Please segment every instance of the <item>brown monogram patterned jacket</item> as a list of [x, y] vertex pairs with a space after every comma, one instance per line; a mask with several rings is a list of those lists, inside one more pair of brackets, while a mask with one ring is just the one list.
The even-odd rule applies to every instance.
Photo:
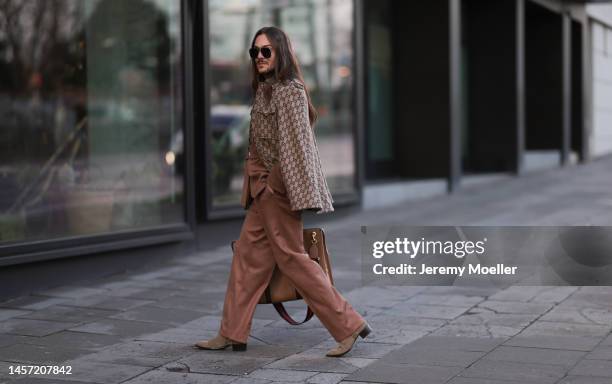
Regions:
[[[304, 86], [297, 80], [281, 82], [270, 78], [259, 84], [251, 110], [251, 120], [249, 132], [249, 143], [253, 144], [260, 159], [270, 173], [268, 180], [274, 190], [274, 182], [282, 181], [282, 189], [286, 191], [292, 210], [313, 210], [319, 214], [333, 211], [333, 200], [323, 173], [314, 132], [309, 123], [307, 98]], [[248, 187], [248, 177], [245, 170], [241, 204], [247, 210], [252, 200]], [[271, 97], [268, 101], [263, 91], [267, 87], [271, 87]]]

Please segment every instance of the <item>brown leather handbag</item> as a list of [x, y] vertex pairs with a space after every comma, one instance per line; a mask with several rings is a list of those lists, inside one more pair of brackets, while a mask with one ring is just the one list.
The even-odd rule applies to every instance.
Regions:
[[[268, 286], [267, 286], [258, 303], [261, 304], [273, 304], [279, 315], [289, 323], [295, 325], [304, 323], [312, 318], [313, 314], [312, 310], [308, 307], [305, 319], [301, 322], [295, 321], [287, 312], [282, 303], [286, 301], [299, 300], [303, 298], [298, 291], [293, 285], [288, 277], [282, 273], [276, 265], [273, 274]], [[329, 279], [333, 286], [333, 279], [329, 254], [326, 245], [324, 231], [320, 228], [303, 228], [304, 248], [312, 261], [317, 263], [322, 269]], [[235, 240], [230, 243], [233, 251]]]

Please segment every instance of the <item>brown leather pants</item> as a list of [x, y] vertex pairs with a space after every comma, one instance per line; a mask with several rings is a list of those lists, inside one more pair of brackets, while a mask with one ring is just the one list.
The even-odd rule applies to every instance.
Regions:
[[256, 159], [247, 159], [247, 170], [253, 182], [251, 189], [255, 197], [248, 210], [242, 226], [239, 238], [235, 243], [230, 275], [227, 287], [220, 330], [220, 334], [235, 341], [246, 343], [250, 332], [252, 318], [259, 299], [270, 281], [275, 265], [290, 279], [306, 303], [329, 331], [336, 341], [344, 340], [359, 328], [364, 322], [363, 318], [331, 284], [319, 265], [308, 257], [303, 245], [303, 225], [301, 211], [292, 211], [285, 192], [273, 189], [268, 184], [268, 175], [261, 163]]

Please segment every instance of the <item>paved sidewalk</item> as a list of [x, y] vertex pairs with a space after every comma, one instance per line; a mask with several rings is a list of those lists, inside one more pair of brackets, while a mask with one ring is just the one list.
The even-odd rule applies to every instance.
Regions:
[[[232, 255], [228, 246], [174, 260], [161, 268], [119, 275], [74, 286], [63, 286], [0, 303], [0, 383], [336, 383], [340, 382], [485, 384], [536, 383], [612, 383], [612, 287], [452, 287], [360, 286], [360, 226], [397, 223], [420, 225], [610, 225], [612, 221], [612, 158], [581, 166], [507, 179], [445, 196], [373, 211], [361, 212], [325, 223], [336, 284], [375, 330], [343, 358], [327, 358], [323, 354], [336, 343], [316, 318], [302, 326], [288, 326], [268, 305], [257, 308], [247, 352], [195, 350], [193, 342], [216, 335]], [[9, 366], [20, 365], [71, 365], [72, 375], [8, 376]], [[290, 311], [300, 318], [305, 312], [301, 302], [289, 305]], [[316, 217], [308, 217], [310, 224], [316, 224]]]

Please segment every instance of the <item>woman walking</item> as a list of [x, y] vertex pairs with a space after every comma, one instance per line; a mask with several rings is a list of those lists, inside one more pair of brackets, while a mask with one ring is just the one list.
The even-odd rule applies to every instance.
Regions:
[[202, 349], [223, 349], [231, 345], [234, 351], [245, 350], [256, 305], [272, 276], [275, 265], [287, 276], [310, 308], [339, 344], [328, 352], [326, 356], [341, 356], [351, 350], [358, 336], [365, 337], [372, 331], [366, 322], [334, 287], [319, 265], [310, 259], [304, 249], [302, 211], [311, 210], [320, 213], [333, 211], [332, 198], [322, 170], [313, 129], [316, 113], [304, 83], [300, 68], [287, 35], [277, 27], [265, 27], [256, 32], [249, 50], [253, 75], [252, 86], [255, 95], [252, 107], [248, 154], [246, 158], [241, 204], [247, 211], [234, 251], [219, 333], [214, 339], [196, 342], [196, 346]]

